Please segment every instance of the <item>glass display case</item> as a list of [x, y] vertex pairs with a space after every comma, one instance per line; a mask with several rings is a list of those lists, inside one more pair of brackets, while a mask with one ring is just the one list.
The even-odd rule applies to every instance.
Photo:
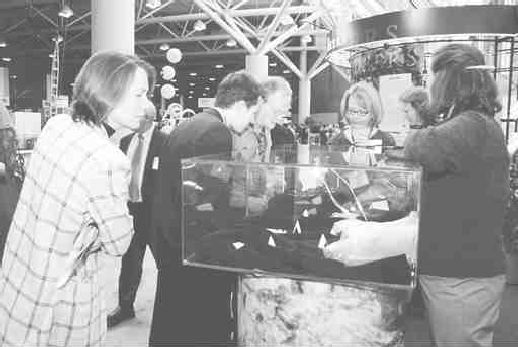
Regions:
[[237, 272], [333, 283], [362, 283], [399, 288], [414, 288], [416, 280], [420, 190], [422, 171], [420, 167], [410, 163], [385, 157], [374, 148], [352, 148], [345, 153], [324, 148], [300, 145], [273, 150], [267, 162], [244, 162], [215, 155], [192, 158], [182, 160], [182, 253], [184, 265], [204, 267]]

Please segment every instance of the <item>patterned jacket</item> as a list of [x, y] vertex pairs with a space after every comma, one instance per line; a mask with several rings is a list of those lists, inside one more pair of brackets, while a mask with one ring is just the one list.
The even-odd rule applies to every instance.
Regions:
[[57, 115], [49, 121], [42, 132], [33, 151], [18, 203], [8, 235], [0, 276], [0, 346], [101, 346], [106, 332], [106, 313], [100, 279], [100, 251], [113, 256], [122, 256], [129, 245], [133, 232], [133, 221], [127, 210], [128, 190], [130, 171], [128, 159], [108, 138], [105, 132], [100, 128], [73, 121], [69, 115]]

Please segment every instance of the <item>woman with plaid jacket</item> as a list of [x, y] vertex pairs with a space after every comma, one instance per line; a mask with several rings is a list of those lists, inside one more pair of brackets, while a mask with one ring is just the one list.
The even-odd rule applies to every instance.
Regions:
[[0, 276], [0, 346], [102, 346], [107, 326], [100, 274], [100, 252], [113, 256], [122, 256], [129, 245], [133, 232], [133, 222], [127, 208], [130, 167], [127, 157], [109, 140], [107, 132], [122, 129], [137, 130], [144, 118], [148, 90], [154, 79], [154, 71], [150, 65], [134, 56], [112, 52], [104, 52], [92, 56], [83, 66], [75, 81], [71, 113], [54, 116], [47, 123], [36, 143], [7, 239]]

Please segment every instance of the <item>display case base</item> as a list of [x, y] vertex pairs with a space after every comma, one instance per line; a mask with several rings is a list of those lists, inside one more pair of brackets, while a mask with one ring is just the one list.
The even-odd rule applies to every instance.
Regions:
[[369, 287], [324, 283], [272, 277], [254, 277], [249, 275], [240, 277], [238, 295], [238, 346], [403, 346], [403, 308], [410, 296], [408, 292], [380, 290]]

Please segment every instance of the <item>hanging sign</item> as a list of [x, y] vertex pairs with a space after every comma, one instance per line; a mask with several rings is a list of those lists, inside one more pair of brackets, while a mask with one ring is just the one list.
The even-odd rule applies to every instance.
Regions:
[[337, 46], [344, 47], [370, 42], [407, 37], [413, 37], [433, 35], [472, 34], [513, 34], [518, 33], [518, 6], [493, 5], [485, 6], [466, 6], [425, 8], [408, 11], [394, 12], [366, 18], [350, 22], [342, 21], [335, 31]]

